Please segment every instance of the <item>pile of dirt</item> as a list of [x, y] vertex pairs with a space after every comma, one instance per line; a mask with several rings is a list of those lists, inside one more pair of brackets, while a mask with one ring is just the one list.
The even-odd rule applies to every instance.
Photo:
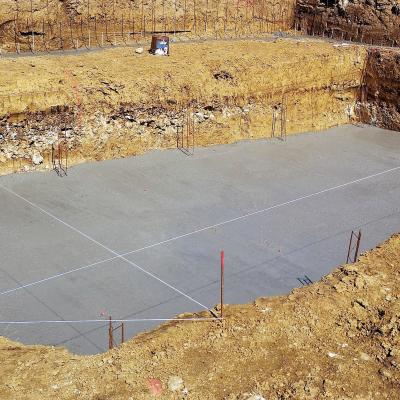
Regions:
[[296, 10], [296, 19], [298, 26], [310, 34], [315, 34], [322, 35], [368, 43], [392, 46], [398, 46], [400, 43], [400, 0], [379, 0], [375, 1], [365, 0], [335, 0], [331, 1], [319, 0], [298, 0]]
[[[3, 400], [24, 398], [35, 399], [149, 399], [159, 396], [166, 399], [271, 399], [381, 399], [394, 400], [400, 397], [400, 236], [393, 236], [386, 243], [363, 255], [357, 263], [342, 266], [319, 282], [293, 291], [288, 296], [272, 298], [259, 298], [253, 304], [227, 306], [224, 322], [175, 322], [166, 324], [155, 330], [138, 336], [116, 349], [96, 356], [75, 356], [63, 349], [38, 346], [26, 346], [4, 339], [0, 339], [0, 396]], [[203, 313], [195, 316], [207, 316]]]
[[318, 41], [288, 40], [279, 39], [273, 42], [252, 40], [200, 43], [174, 44], [171, 57], [155, 57], [145, 53], [139, 55], [127, 48], [78, 55], [60, 56], [26, 57], [0, 60], [0, 173], [8, 173], [26, 169], [51, 167], [51, 149], [60, 134], [68, 141], [71, 163], [78, 163], [86, 160], [114, 158], [138, 154], [154, 148], [175, 148], [178, 131], [185, 126], [185, 117], [189, 111], [194, 120], [196, 145], [231, 143], [241, 139], [263, 138], [313, 130], [320, 130], [352, 121], [355, 117], [355, 108], [367, 52], [363, 47], [335, 45]]

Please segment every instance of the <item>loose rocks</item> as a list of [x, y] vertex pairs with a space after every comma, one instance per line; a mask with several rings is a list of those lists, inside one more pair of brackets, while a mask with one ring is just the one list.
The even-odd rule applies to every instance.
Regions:
[[168, 387], [170, 391], [174, 392], [182, 390], [184, 387], [184, 383], [182, 378], [178, 376], [171, 376], [168, 381]]

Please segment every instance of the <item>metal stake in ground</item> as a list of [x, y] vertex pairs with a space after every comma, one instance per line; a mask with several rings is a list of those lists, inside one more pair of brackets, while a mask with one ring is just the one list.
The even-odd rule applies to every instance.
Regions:
[[224, 297], [224, 251], [221, 251], [220, 258], [221, 256], [221, 262], [220, 260], [221, 266], [221, 273], [220, 284], [221, 282], [220, 289], [220, 308], [221, 306], [220, 313], [220, 317], [223, 318]]
[[123, 344], [125, 340], [124, 327], [124, 322], [123, 322], [119, 325], [115, 327], [113, 325], [113, 321], [111, 315], [109, 318], [108, 337], [109, 335], [109, 350], [113, 349], [115, 345], [116, 346], [117, 346], [116, 342], [114, 340], [114, 331], [119, 330], [121, 331], [121, 344]]
[[[361, 239], [362, 234], [360, 229], [358, 234], [356, 234], [353, 230], [350, 237], [347, 258], [347, 263], [351, 263], [351, 262], [355, 263], [357, 261]], [[356, 241], [355, 245], [353, 245], [353, 239], [357, 240]]]
[[112, 349], [113, 347], [113, 331], [112, 322], [112, 318], [110, 315], [109, 320], [109, 326], [108, 330], [109, 342], [109, 349]]

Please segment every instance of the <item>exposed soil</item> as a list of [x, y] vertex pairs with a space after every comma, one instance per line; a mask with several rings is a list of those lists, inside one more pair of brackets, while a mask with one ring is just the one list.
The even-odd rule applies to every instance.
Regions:
[[[134, 155], [156, 148], [176, 147], [180, 132], [193, 123], [196, 145], [209, 145], [323, 129], [344, 123], [361, 121], [400, 131], [400, 58], [399, 51], [305, 40], [277, 40], [273, 43], [249, 41], [173, 44], [171, 58], [158, 58], [126, 48], [77, 55], [9, 58], [0, 60], [0, 174], [52, 167], [52, 150], [61, 137], [69, 153], [69, 164]], [[380, 247], [362, 256], [357, 263], [340, 267], [320, 282], [294, 291], [288, 296], [258, 299], [252, 304], [227, 306], [223, 322], [171, 322], [131, 340], [119, 348], [100, 355], [87, 357], [71, 355], [66, 349], [23, 345], [0, 337], [0, 399], [131, 399], [170, 398], [250, 400], [275, 399], [400, 399], [400, 236], [394, 236]], [[308, 33], [390, 46], [400, 44], [400, 1], [326, 1], [306, 0], [278, 2], [235, 2], [203, 1], [199, 2], [165, 1], [163, 7], [154, 2], [55, 0], [0, 0], [0, 51], [34, 50], [83, 47], [93, 40], [98, 44], [123, 43], [149, 31], [185, 30], [186, 37], [257, 34], [296, 27]]]
[[38, 346], [24, 346], [3, 338], [0, 342], [0, 398], [8, 399], [143, 399], [159, 397], [169, 399], [260, 399], [256, 395], [269, 399], [400, 399], [400, 236], [393, 236], [390, 240], [360, 258], [357, 263], [340, 267], [320, 282], [295, 290], [288, 296], [271, 298], [259, 298], [252, 304], [226, 307], [224, 322], [169, 323], [151, 332], [143, 334], [107, 353], [89, 357], [72, 355], [63, 349]]
[[361, 120], [382, 127], [393, 130], [400, 131], [400, 52], [394, 52], [386, 50], [372, 49], [369, 53], [367, 58], [364, 78], [360, 94], [360, 112]]
[[278, 2], [271, 0], [256, 1], [210, 0], [89, 0], [0, 0], [0, 49], [7, 52], [26, 51], [44, 51], [58, 49], [83, 48], [93, 46], [108, 46], [116, 44], [130, 43], [154, 32], [174, 33], [174, 37], [210, 37], [252, 35], [291, 29], [293, 25], [295, 8], [295, 0], [282, 0]]
[[74, 163], [133, 155], [155, 148], [175, 147], [178, 130], [185, 127], [185, 117], [189, 113], [194, 122], [196, 145], [230, 143], [241, 139], [262, 138], [280, 135], [284, 131], [288, 134], [324, 129], [355, 120], [355, 108], [363, 75], [366, 53], [364, 47], [335, 45], [316, 41], [276, 40], [272, 42], [252, 41], [213, 42], [201, 44], [174, 44], [171, 57], [159, 58], [146, 54], [136, 55], [132, 49], [118, 49], [75, 56], [4, 59], [0, 61], [0, 125], [2, 132], [0, 154], [0, 173], [8, 173], [26, 169], [50, 167], [51, 147], [59, 135], [66, 138], [70, 151], [70, 162]]
[[400, 0], [380, 0], [376, 1], [362, 0], [335, 0], [331, 1], [319, 0], [298, 0], [296, 10], [296, 18], [298, 27], [310, 34], [315, 34], [328, 36], [367, 43], [392, 46], [399, 46], [400, 42]]

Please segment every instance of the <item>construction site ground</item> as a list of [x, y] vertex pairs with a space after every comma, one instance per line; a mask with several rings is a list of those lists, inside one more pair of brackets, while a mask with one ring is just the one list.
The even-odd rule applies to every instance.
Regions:
[[[105, 320], [98, 323], [82, 323], [15, 325], [1, 325], [0, 334], [23, 343], [61, 345], [76, 353], [98, 353], [107, 349], [107, 319], [109, 315], [117, 319], [145, 319], [170, 318], [180, 313], [202, 311], [200, 304], [211, 308], [219, 302], [219, 252], [224, 249], [226, 256], [225, 299], [227, 303], [246, 303], [260, 296], [282, 295], [301, 285], [298, 279], [307, 276], [315, 282], [346, 260], [348, 242], [351, 230], [362, 229], [361, 251], [372, 248], [399, 230], [400, 135], [370, 126], [348, 125], [323, 132], [292, 136], [286, 140], [258, 140], [196, 149], [193, 157], [176, 150], [154, 151], [138, 157], [85, 164], [70, 169], [67, 177], [61, 178], [54, 173], [16, 174], [0, 178], [0, 239], [2, 258], [0, 274], [0, 321]], [[126, 323], [126, 338], [153, 327], [158, 321]]]

